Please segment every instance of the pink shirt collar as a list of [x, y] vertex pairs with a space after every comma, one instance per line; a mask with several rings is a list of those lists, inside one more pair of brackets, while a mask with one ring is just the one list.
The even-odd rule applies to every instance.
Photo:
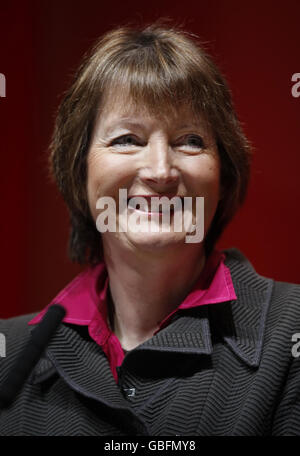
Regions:
[[[49, 306], [55, 303], [60, 304], [65, 308], [66, 312], [63, 322], [78, 325], [87, 325], [90, 336], [101, 346], [108, 357], [113, 375], [117, 381], [116, 367], [123, 363], [124, 353], [118, 339], [110, 329], [107, 323], [107, 307], [106, 298], [109, 281], [106, 268], [104, 263], [100, 263], [94, 267], [90, 267], [76, 277], [53, 299], [47, 307], [27, 324], [32, 325], [39, 323]], [[216, 250], [209, 256], [199, 279], [183, 302], [162, 321], [157, 332], [169, 323], [170, 317], [180, 309], [186, 309], [199, 306], [213, 304], [237, 299], [228, 267], [224, 264], [225, 254]]]

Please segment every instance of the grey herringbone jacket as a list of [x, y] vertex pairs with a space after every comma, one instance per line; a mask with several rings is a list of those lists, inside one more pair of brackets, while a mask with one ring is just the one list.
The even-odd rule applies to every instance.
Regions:
[[[87, 328], [65, 323], [61, 325], [21, 391], [10, 406], [0, 410], [0, 435], [68, 435], [111, 436], [134, 435], [168, 436], [247, 435], [300, 435], [300, 359], [292, 355], [293, 335], [300, 332], [300, 286], [279, 282], [259, 276], [241, 253], [233, 249], [227, 252], [225, 263], [230, 269], [237, 297], [236, 301], [204, 306], [180, 311], [166, 328], [127, 354], [119, 371], [119, 385], [115, 382], [104, 352], [89, 336]], [[0, 332], [7, 336], [6, 357], [0, 358], [0, 385], [12, 367], [18, 354], [30, 336], [31, 328], [26, 323], [33, 318], [32, 314], [0, 321]]]

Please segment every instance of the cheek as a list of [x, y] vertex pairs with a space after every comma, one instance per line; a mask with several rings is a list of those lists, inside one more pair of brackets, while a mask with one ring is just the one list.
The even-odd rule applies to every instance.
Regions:
[[189, 173], [191, 185], [193, 186], [193, 193], [199, 196], [204, 196], [210, 201], [216, 200], [218, 201], [220, 197], [220, 165], [219, 160], [211, 157], [207, 157], [207, 158], [200, 161], [192, 166]]
[[132, 167], [126, 158], [115, 155], [103, 153], [91, 150], [87, 158], [87, 193], [90, 210], [94, 218], [95, 218], [97, 214], [96, 203], [99, 197], [108, 196], [112, 196], [117, 202], [119, 194], [119, 188], [128, 188], [129, 183], [132, 175]]
[[208, 159], [201, 162], [194, 166], [190, 174], [190, 181], [192, 194], [196, 196], [204, 196], [204, 220], [206, 229], [210, 224], [217, 208], [220, 197], [220, 164], [218, 159]]

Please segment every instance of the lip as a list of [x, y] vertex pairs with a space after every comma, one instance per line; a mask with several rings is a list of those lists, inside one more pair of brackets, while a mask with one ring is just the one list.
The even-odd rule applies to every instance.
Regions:
[[147, 199], [147, 198], [158, 197], [165, 197], [165, 196], [169, 198], [170, 199], [174, 197], [178, 197], [182, 199], [185, 198], [181, 195], [174, 194], [169, 193], [171, 194], [144, 194], [130, 195], [129, 194], [128, 199], [135, 197], [143, 197]]

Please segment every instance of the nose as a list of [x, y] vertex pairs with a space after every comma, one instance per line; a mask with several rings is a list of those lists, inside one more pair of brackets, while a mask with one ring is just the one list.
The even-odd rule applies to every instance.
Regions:
[[140, 171], [140, 177], [142, 181], [150, 186], [157, 191], [164, 191], [171, 188], [176, 187], [179, 181], [180, 173], [176, 165], [172, 150], [166, 139], [154, 141], [148, 145], [145, 161], [141, 170]]

